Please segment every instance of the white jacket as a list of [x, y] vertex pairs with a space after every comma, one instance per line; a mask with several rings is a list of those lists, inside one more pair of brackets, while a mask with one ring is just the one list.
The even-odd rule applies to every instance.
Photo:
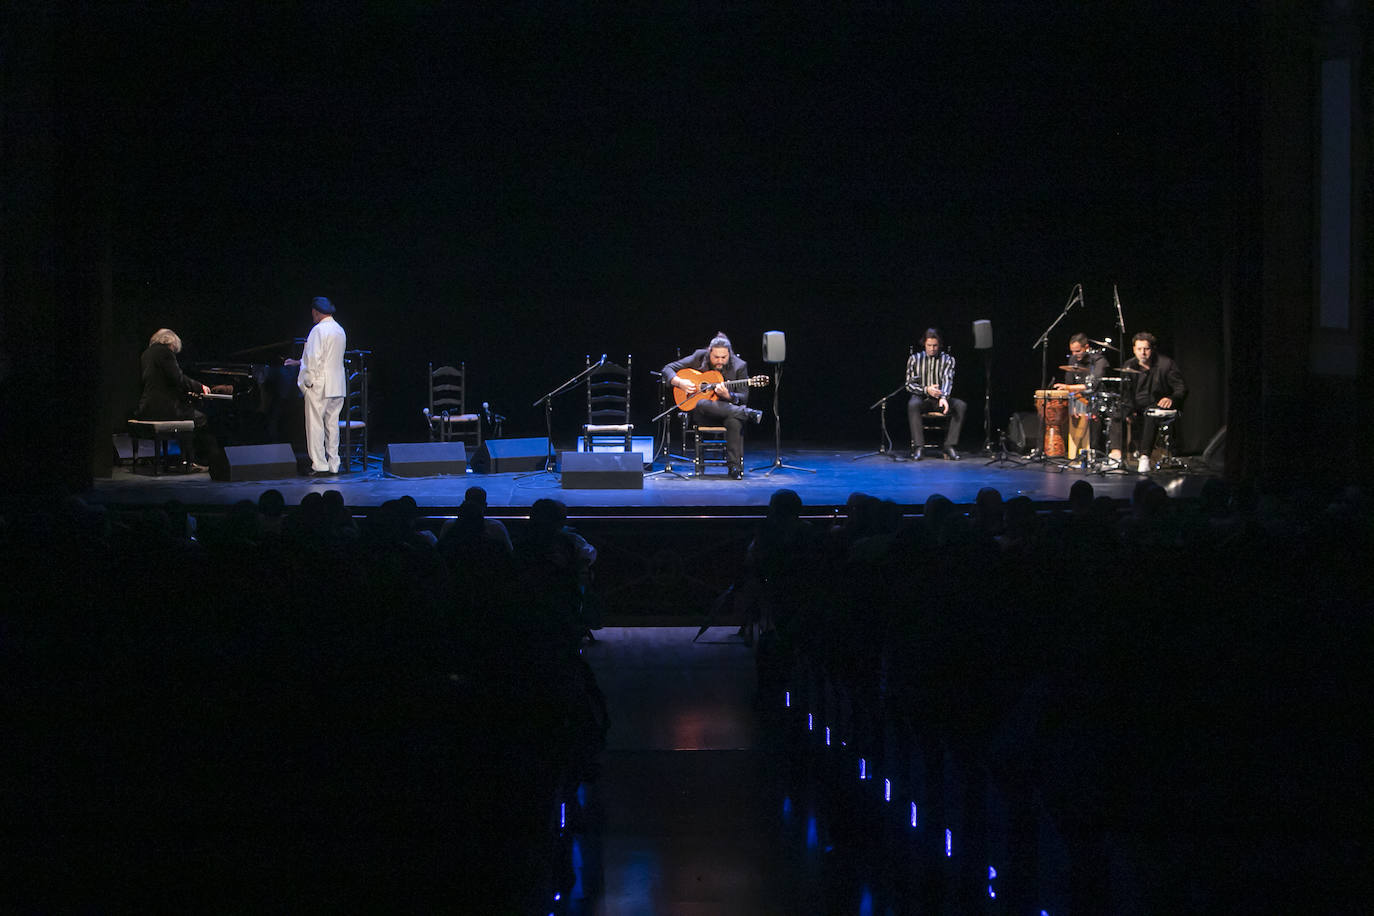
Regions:
[[331, 316], [326, 316], [314, 325], [305, 343], [298, 375], [297, 385], [305, 395], [321, 398], [345, 397], [347, 384], [344, 368], [344, 354], [346, 347], [346, 332]]

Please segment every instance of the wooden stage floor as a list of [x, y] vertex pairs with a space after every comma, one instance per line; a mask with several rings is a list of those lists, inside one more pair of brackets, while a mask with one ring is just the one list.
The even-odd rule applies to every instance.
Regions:
[[[897, 461], [856, 448], [799, 447], [783, 451], [782, 462], [811, 470], [768, 469], [774, 461], [773, 451], [756, 448], [746, 452], [745, 469], [750, 469], [743, 480], [733, 482], [714, 470], [701, 478], [682, 478], [663, 472], [662, 460], [645, 476], [642, 489], [564, 489], [559, 473], [497, 473], [428, 477], [394, 477], [383, 472], [380, 460], [371, 459], [368, 471], [326, 478], [291, 477], [282, 479], [233, 482], [214, 481], [206, 474], [152, 476], [144, 465], [135, 473], [126, 466], [115, 467], [111, 477], [96, 480], [86, 499], [112, 508], [157, 505], [173, 498], [188, 506], [209, 508], [257, 498], [268, 487], [282, 491], [288, 505], [296, 505], [309, 491], [340, 490], [348, 506], [364, 510], [405, 495], [412, 496], [423, 511], [431, 515], [452, 514], [469, 486], [480, 485], [487, 491], [491, 514], [524, 516], [535, 499], [552, 496], [568, 505], [570, 516], [752, 516], [761, 514], [773, 492], [784, 487], [798, 492], [807, 508], [824, 511], [841, 505], [856, 491], [891, 500], [907, 508], [919, 509], [930, 495], [940, 493], [959, 505], [971, 504], [980, 488], [993, 486], [1006, 498], [1024, 494], [1040, 505], [1064, 501], [1076, 480], [1088, 479], [1097, 494], [1128, 501], [1140, 475], [1133, 473], [1100, 474], [1036, 463], [1018, 467], [990, 464], [987, 457], [968, 453], [959, 461], [942, 460], [932, 449], [921, 462]], [[1212, 472], [1205, 470], [1157, 472], [1151, 475], [1175, 497], [1194, 497]], [[689, 471], [691, 466], [674, 463], [675, 470]]]

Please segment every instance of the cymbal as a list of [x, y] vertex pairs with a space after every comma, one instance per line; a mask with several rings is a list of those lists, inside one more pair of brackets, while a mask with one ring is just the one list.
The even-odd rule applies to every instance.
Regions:
[[1117, 351], [1117, 347], [1113, 345], [1108, 341], [1100, 341], [1089, 338], [1089, 342], [1094, 345]]
[[1143, 374], [1142, 370], [1133, 368], [1123, 367], [1119, 369], [1110, 370], [1117, 373], [1139, 374]]
[[1098, 383], [1118, 384], [1124, 380], [1119, 377], [1114, 377], [1104, 376], [1097, 379]]
[[1057, 367], [1060, 370], [1071, 372], [1085, 372], [1089, 371], [1088, 367], [1084, 366], [1066, 365], [1061, 365]]

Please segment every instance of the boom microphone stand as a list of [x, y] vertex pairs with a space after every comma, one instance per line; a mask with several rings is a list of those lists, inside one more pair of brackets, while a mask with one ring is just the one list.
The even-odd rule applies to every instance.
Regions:
[[538, 406], [543, 405], [545, 418], [548, 447], [544, 466], [541, 470], [519, 475], [514, 479], [518, 480], [527, 477], [551, 472], [555, 460], [552, 439], [552, 399], [558, 395], [568, 390], [591, 374], [590, 373], [604, 364], [606, 360], [606, 354], [602, 354], [598, 362], [589, 365], [569, 379], [534, 402], [532, 406]]
[[[1049, 386], [1048, 365], [1048, 345], [1050, 332], [1064, 319], [1074, 306], [1083, 304], [1082, 288], [1080, 284], [1076, 284], [1063, 310], [1033, 345], [1032, 349], [1040, 348], [1042, 356], [1042, 372], [1040, 390], [1044, 390]], [[1037, 405], [1037, 412], [1039, 416], [1040, 440], [1039, 454], [1031, 459], [1036, 463], [1049, 463], [1050, 460], [1046, 453], [1046, 405], [1042, 403]], [[1056, 463], [1062, 471], [1064, 467]]]
[[892, 449], [892, 443], [886, 422], [886, 404], [889, 399], [906, 390], [905, 383], [903, 383], [871, 405], [866, 409], [880, 408], [880, 441], [878, 449], [873, 452], [862, 454], [851, 459], [851, 462], [870, 457], [882, 456], [894, 461], [906, 461]]

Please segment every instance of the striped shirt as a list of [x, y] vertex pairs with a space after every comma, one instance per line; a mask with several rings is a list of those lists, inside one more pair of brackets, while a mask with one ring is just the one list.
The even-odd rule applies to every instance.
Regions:
[[908, 361], [906, 371], [906, 388], [913, 393], [919, 393], [929, 386], [938, 386], [943, 397], [948, 398], [951, 392], [955, 369], [955, 359], [943, 351], [933, 358], [927, 356], [923, 349], [912, 354]]

